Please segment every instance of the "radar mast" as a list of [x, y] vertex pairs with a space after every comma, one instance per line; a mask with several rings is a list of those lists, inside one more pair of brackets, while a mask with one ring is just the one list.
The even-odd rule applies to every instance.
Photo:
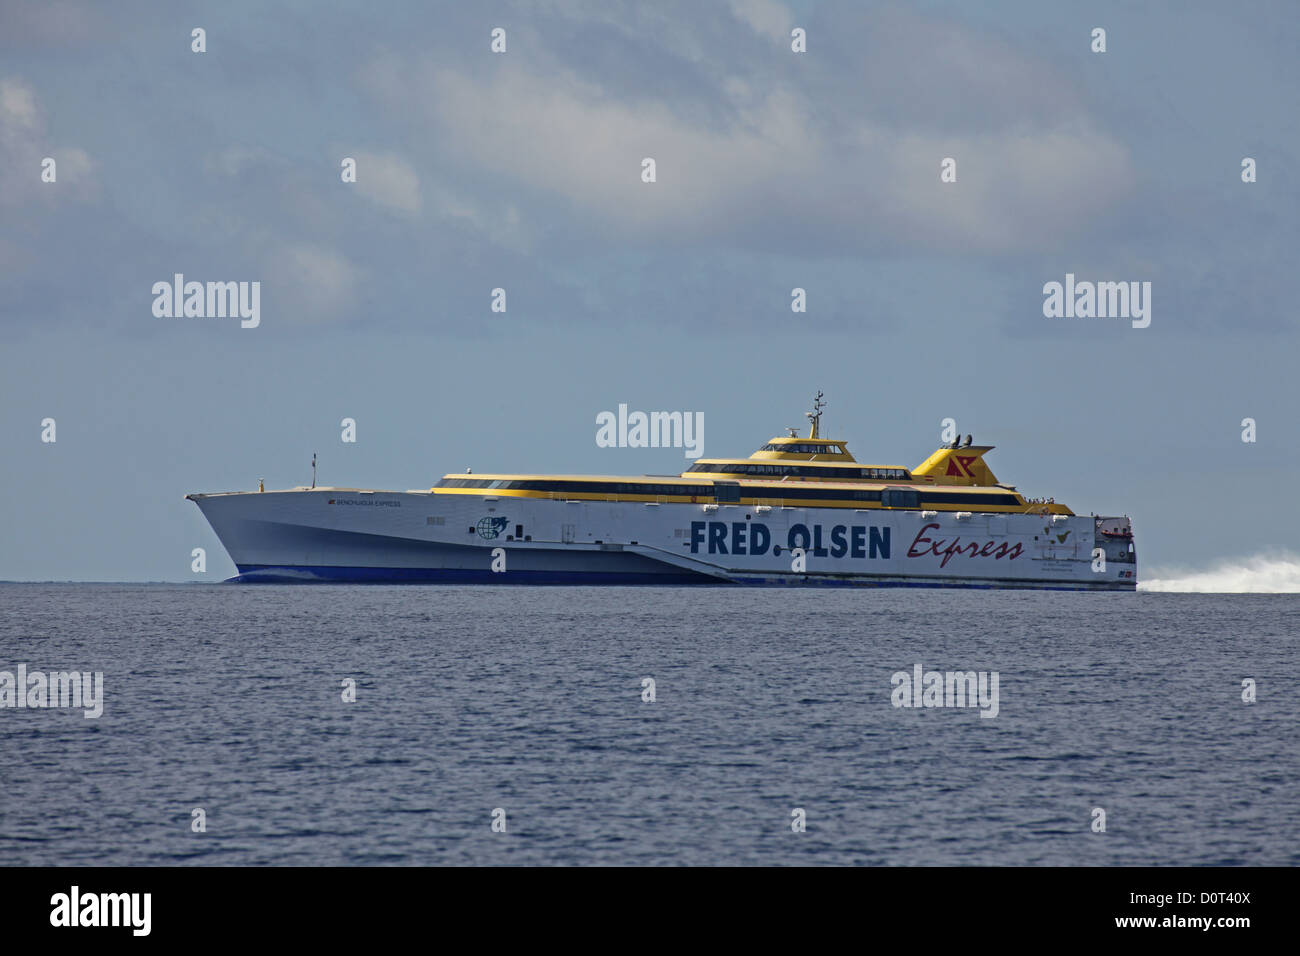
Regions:
[[823, 401], [823, 392], [819, 389], [814, 402], [813, 411], [805, 413], [806, 417], [810, 420], [811, 426], [809, 439], [819, 439], [820, 420], [826, 405]]

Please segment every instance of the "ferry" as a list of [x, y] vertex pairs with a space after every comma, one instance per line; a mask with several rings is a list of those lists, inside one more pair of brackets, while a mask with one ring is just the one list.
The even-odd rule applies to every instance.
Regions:
[[973, 444], [970, 434], [944, 445], [914, 468], [866, 464], [856, 461], [845, 441], [821, 437], [824, 402], [818, 391], [806, 437], [789, 428], [745, 458], [701, 458], [677, 476], [494, 474], [448, 475], [431, 488], [403, 491], [317, 486], [265, 491], [190, 494], [240, 571], [232, 582], [315, 582], [1013, 588], [1118, 591], [1136, 590], [1136, 555], [1129, 517], [1081, 516], [1051, 498], [1028, 498], [996, 478], [985, 459], [994, 446]]

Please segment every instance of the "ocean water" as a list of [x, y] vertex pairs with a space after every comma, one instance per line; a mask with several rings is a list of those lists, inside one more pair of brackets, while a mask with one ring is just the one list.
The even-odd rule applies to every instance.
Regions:
[[[14, 864], [870, 864], [1300, 864], [1300, 696], [1296, 676], [1300, 597], [1292, 595], [1122, 594], [917, 590], [801, 590], [0, 584], [0, 669], [103, 671], [105, 702], [97, 720], [76, 709], [0, 709], [0, 858]], [[927, 669], [998, 672], [998, 716], [981, 718], [979, 708], [895, 708], [891, 674]], [[1257, 702], [1242, 702], [1244, 678], [1256, 681]], [[643, 702], [642, 677], [654, 678], [656, 700]], [[1106, 811], [1106, 832], [1093, 833], [1094, 807]], [[207, 832], [192, 832], [193, 809], [204, 810]], [[344, 703], [341, 681], [356, 681], [356, 702]], [[794, 809], [805, 811], [806, 833], [791, 830]], [[505, 833], [491, 828], [495, 808], [504, 809]]]

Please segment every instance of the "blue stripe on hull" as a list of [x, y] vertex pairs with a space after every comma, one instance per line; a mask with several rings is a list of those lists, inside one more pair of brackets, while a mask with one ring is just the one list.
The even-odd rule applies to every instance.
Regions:
[[229, 581], [237, 583], [369, 583], [385, 584], [406, 583], [556, 585], [717, 585], [726, 583], [710, 576], [688, 572], [657, 573], [520, 570], [500, 573], [479, 569], [435, 568], [399, 568], [239, 565], [240, 574]]
[[[498, 573], [479, 569], [338, 567], [241, 565], [239, 575], [229, 581], [236, 583], [298, 584], [302, 583], [447, 584], [632, 586], [643, 585], [676, 586], [734, 586], [729, 582], [707, 575], [688, 572], [657, 573], [527, 570]], [[931, 579], [914, 581], [873, 580], [868, 578], [835, 580], [819, 579], [797, 580], [742, 576], [734, 579], [734, 585], [757, 587], [915, 588], [1020, 589], [1078, 591], [1136, 591], [1135, 585], [1119, 583], [1087, 586], [1044, 582], [979, 582]]]
[[868, 578], [835, 580], [781, 581], [759, 578], [736, 578], [736, 583], [747, 586], [792, 587], [798, 586], [840, 588], [919, 588], [1000, 590], [1005, 589], [1071, 591], [1136, 591], [1136, 585], [1118, 583], [1114, 584], [1078, 585], [1065, 582], [1051, 583], [1036, 581], [1018, 581], [1013, 579], [997, 582], [978, 582], [955, 579], [930, 579], [913, 581], [883, 580], [873, 580]]

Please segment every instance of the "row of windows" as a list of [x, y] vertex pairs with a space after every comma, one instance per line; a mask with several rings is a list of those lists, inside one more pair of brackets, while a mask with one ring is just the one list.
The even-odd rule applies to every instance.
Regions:
[[765, 445], [759, 450], [768, 451], [807, 454], [843, 454], [839, 446], [827, 444], [805, 443], [784, 444], [770, 443]]
[[532, 480], [444, 478], [435, 487], [492, 489], [496, 488], [571, 493], [696, 497], [715, 498], [723, 502], [739, 501], [742, 493], [749, 499], [774, 500], [797, 499], [878, 502], [887, 507], [916, 509], [924, 505], [1020, 505], [1019, 499], [1014, 494], [944, 492], [928, 489], [923, 493], [917, 489], [851, 490], [834, 490], [801, 485], [779, 489], [780, 496], [771, 494], [775, 489], [742, 488], [738, 483], [719, 482], [712, 484], [678, 485], [638, 482], [601, 482], [574, 480]]
[[770, 476], [820, 477], [845, 479], [910, 480], [907, 469], [867, 467], [861, 468], [834, 467], [781, 463], [757, 463], [727, 464], [702, 462], [692, 465], [687, 472], [707, 472], [721, 474], [736, 474]]
[[627, 495], [682, 496], [713, 497], [713, 488], [712, 484], [677, 485], [641, 482], [599, 482], [583, 481], [444, 478], [434, 487], [494, 489], [617, 494]]

